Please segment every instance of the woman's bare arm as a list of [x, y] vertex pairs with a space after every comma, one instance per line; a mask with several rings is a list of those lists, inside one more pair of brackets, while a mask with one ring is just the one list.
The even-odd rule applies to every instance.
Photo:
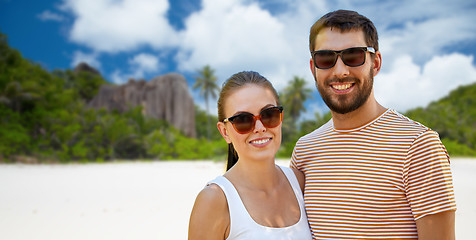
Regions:
[[189, 240], [200, 240], [204, 239], [217, 240], [225, 240], [229, 233], [229, 222], [230, 224], [228, 205], [224, 194], [220, 187], [214, 184], [210, 184], [203, 189], [198, 195], [195, 201], [190, 218], [188, 237]]

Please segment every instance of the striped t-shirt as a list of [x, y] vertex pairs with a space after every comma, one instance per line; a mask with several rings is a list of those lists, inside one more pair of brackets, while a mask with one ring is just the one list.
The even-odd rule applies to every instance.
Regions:
[[393, 110], [389, 110], [367, 124], [356, 129], [340, 130], [334, 128], [332, 120], [313, 132], [299, 139], [293, 152], [291, 166], [303, 172], [306, 178], [304, 197], [309, 222], [315, 239], [418, 239], [415, 221], [427, 215], [456, 209], [453, 187], [448, 155], [437, 133], [419, 123], [413, 121]]

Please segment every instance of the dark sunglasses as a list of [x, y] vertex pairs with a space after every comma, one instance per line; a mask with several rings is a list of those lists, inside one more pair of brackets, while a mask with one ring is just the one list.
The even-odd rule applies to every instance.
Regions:
[[321, 69], [329, 69], [335, 66], [338, 56], [340, 56], [344, 64], [351, 67], [355, 67], [360, 66], [364, 64], [366, 59], [366, 52], [375, 53], [375, 49], [371, 47], [354, 47], [338, 51], [328, 50], [324, 50], [312, 51], [311, 54], [315, 67]]
[[253, 130], [255, 126], [256, 120], [260, 120], [266, 128], [273, 128], [278, 126], [282, 122], [283, 118], [282, 112], [284, 107], [279, 106], [277, 107], [273, 107], [267, 108], [261, 111], [259, 115], [255, 115], [246, 112], [238, 114], [223, 120], [224, 123], [231, 122], [234, 128], [238, 133], [243, 134], [249, 133]]

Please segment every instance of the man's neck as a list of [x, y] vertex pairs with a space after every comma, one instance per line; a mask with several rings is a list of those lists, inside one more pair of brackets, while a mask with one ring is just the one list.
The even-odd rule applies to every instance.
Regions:
[[372, 95], [368, 98], [367, 102], [357, 109], [351, 112], [345, 114], [341, 114], [331, 111], [334, 127], [341, 130], [352, 129], [357, 128], [366, 124], [379, 116], [386, 111], [386, 108], [379, 104]]

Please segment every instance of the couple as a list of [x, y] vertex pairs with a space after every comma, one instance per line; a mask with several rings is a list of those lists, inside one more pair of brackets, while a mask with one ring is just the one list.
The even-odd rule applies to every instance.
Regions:
[[268, 80], [255, 72], [241, 72], [234, 75], [225, 82], [218, 101], [218, 129], [229, 146], [227, 172], [209, 183], [198, 195], [190, 217], [189, 239], [454, 239], [455, 212], [456, 208], [448, 155], [436, 132], [411, 120], [391, 109], [386, 109], [376, 101], [373, 91], [373, 78], [380, 70], [382, 58], [379, 49], [376, 29], [369, 19], [352, 11], [339, 10], [325, 15], [312, 26], [310, 32], [311, 70], [321, 96], [331, 110], [332, 120], [298, 141], [293, 152], [290, 168], [277, 166], [274, 159], [281, 142], [281, 126], [283, 114], [276, 91]]

